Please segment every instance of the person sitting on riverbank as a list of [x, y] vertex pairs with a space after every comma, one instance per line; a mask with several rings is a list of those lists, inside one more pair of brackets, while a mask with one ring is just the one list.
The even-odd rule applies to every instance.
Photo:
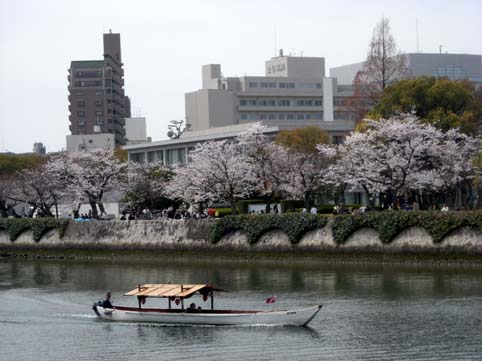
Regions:
[[105, 308], [109, 308], [113, 309], [115, 307], [112, 305], [111, 298], [111, 292], [107, 292], [106, 297], [103, 301], [102, 303], [102, 307]]

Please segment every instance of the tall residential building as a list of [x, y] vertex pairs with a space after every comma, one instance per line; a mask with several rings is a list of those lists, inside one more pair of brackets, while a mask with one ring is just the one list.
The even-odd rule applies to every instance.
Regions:
[[292, 129], [312, 125], [316, 125], [328, 131], [331, 136], [340, 137], [353, 130], [356, 114], [350, 111], [344, 104], [344, 100], [354, 94], [351, 86], [338, 86], [337, 79], [325, 76], [325, 60], [321, 57], [303, 57], [284, 56], [281, 50], [280, 55], [265, 62], [265, 76], [223, 77], [220, 64], [210, 64], [202, 66], [202, 89], [185, 94], [186, 124], [191, 124], [191, 130], [195, 131], [238, 124], [261, 121], [268, 126], [274, 126], [283, 129]]
[[126, 143], [124, 126], [126, 117], [130, 117], [130, 102], [124, 91], [124, 73], [121, 52], [120, 34], [110, 32], [103, 35], [103, 60], [91, 60], [71, 61], [68, 78], [69, 84], [68, 88], [69, 92], [70, 129], [72, 136], [99, 134], [109, 134], [116, 146], [122, 145]]
[[[419, 76], [424, 75], [438, 77], [445, 77], [452, 80], [468, 80], [479, 86], [482, 85], [482, 55], [464, 54], [432, 53], [407, 53], [406, 58], [407, 66], [412, 76]], [[337, 78], [339, 84], [352, 84], [357, 72], [361, 70], [364, 62], [335, 67], [330, 69], [330, 76]]]

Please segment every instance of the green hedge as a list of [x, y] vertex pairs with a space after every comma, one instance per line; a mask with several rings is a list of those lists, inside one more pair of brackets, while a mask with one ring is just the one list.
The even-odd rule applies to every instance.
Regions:
[[217, 221], [213, 226], [211, 230], [211, 240], [215, 243], [219, 241], [225, 234], [237, 230], [241, 230], [245, 232], [250, 243], [254, 243], [258, 240], [260, 236], [268, 231], [278, 229], [284, 231], [288, 236], [292, 243], [297, 243], [306, 232], [319, 228], [323, 228], [327, 223], [328, 219], [326, 216], [306, 214], [265, 214], [263, 215], [247, 215], [231, 216], [225, 217]]
[[435, 242], [440, 242], [451, 232], [460, 227], [466, 226], [473, 227], [482, 232], [482, 211], [466, 212], [434, 212], [420, 211], [416, 212], [412, 211], [407, 212], [403, 211], [386, 211], [382, 212], [370, 212], [358, 215], [340, 215], [333, 217], [332, 230], [334, 240], [338, 243], [344, 243], [353, 233], [362, 228], [371, 228], [377, 231], [381, 240], [386, 243], [390, 242], [405, 229], [412, 227], [420, 227], [425, 229], [432, 237]]
[[53, 229], [58, 229], [60, 239], [64, 236], [69, 220], [67, 219], [41, 218], [2, 218], [0, 221], [0, 230], [6, 230], [9, 235], [11, 241], [15, 241], [24, 231], [31, 230], [33, 231], [33, 238], [37, 243], [45, 233]]

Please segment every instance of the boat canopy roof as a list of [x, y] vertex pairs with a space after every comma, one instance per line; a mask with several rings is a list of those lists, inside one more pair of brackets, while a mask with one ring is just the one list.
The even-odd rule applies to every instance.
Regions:
[[207, 284], [142, 284], [144, 285], [139, 285], [134, 289], [124, 294], [124, 296], [156, 297], [161, 298], [187, 298], [198, 292], [203, 295], [207, 295], [213, 291], [226, 291]]

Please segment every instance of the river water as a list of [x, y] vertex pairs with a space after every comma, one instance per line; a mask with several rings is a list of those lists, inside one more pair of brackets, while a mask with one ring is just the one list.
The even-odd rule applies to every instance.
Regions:
[[[194, 263], [181, 263], [171, 260], [158, 263], [33, 260], [18, 260], [0, 259], [0, 360], [294, 360], [482, 360], [482, 273], [481, 269], [433, 268], [390, 266], [319, 265], [321, 262], [298, 265], [281, 262], [273, 264], [214, 262], [200, 258]], [[307, 328], [254, 326], [248, 327], [170, 326], [136, 323], [120, 323], [96, 320], [91, 310], [92, 302], [101, 299], [106, 290], [112, 291], [115, 304], [135, 305], [135, 300], [121, 295], [139, 283], [199, 283], [210, 282], [231, 292], [219, 294], [215, 300], [215, 307], [268, 310], [274, 307], [265, 303], [266, 298], [276, 295], [275, 308], [286, 309], [322, 303], [323, 309]], [[159, 307], [162, 300], [153, 300], [152, 306]]]

